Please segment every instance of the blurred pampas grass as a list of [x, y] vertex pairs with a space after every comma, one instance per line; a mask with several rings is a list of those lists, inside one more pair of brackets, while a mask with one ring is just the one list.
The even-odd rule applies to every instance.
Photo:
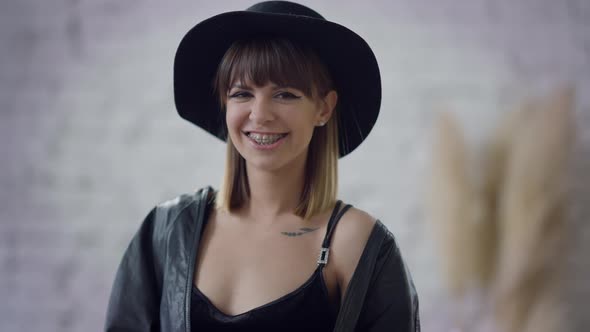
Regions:
[[455, 298], [460, 299], [477, 289], [491, 302], [490, 310], [496, 327], [505, 332], [540, 331], [568, 331], [560, 302], [560, 273], [564, 259], [565, 229], [565, 211], [567, 207], [566, 168], [573, 137], [572, 113], [573, 93], [572, 88], [564, 88], [545, 99], [532, 101], [503, 119], [482, 151], [470, 151], [456, 119], [449, 113], [441, 113], [437, 120], [434, 145], [430, 205], [431, 218], [439, 246], [440, 257], [450, 292]]

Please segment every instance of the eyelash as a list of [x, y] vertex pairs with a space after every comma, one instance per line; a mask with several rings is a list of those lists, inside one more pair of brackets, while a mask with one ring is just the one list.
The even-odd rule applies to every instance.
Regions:
[[244, 98], [249, 97], [252, 95], [248, 92], [244, 91], [239, 91], [232, 94], [231, 94], [227, 97], [230, 98]]
[[301, 97], [294, 94], [290, 92], [286, 92], [280, 92], [275, 95], [276, 96], [281, 98], [279, 99], [297, 99], [301, 98]]

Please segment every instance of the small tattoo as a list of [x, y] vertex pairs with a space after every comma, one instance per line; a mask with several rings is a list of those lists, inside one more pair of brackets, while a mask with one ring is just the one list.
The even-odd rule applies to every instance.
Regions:
[[281, 234], [291, 237], [293, 237], [300, 236], [317, 230], [320, 228], [300, 228], [298, 232], [281, 232]]

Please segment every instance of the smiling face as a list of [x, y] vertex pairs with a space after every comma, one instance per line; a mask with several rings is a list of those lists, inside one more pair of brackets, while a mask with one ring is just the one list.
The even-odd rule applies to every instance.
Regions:
[[332, 112], [326, 100], [312, 100], [304, 92], [292, 87], [282, 87], [272, 83], [268, 83], [262, 86], [257, 86], [249, 81], [242, 83], [238, 82], [233, 85], [228, 92], [226, 104], [226, 117], [228, 132], [232, 142], [249, 167], [255, 167], [270, 171], [277, 170], [287, 167], [304, 167], [309, 144], [316, 126], [327, 121]]
[[233, 211], [250, 198], [250, 186], [248, 182], [248, 172], [252, 169], [283, 174], [290, 176], [303, 173], [304, 179], [300, 203], [295, 212], [299, 217], [308, 218], [329, 208], [335, 201], [337, 190], [337, 164], [339, 152], [338, 122], [334, 115], [338, 97], [328, 70], [313, 49], [286, 39], [254, 39], [234, 42], [226, 52], [217, 70], [214, 86], [219, 98], [219, 105], [225, 112], [228, 138], [225, 175], [215, 202], [218, 208]]

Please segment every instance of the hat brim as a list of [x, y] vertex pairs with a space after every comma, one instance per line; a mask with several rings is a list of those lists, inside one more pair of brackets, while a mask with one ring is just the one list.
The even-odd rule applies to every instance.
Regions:
[[220, 62], [226, 51], [234, 41], [264, 35], [280, 36], [310, 45], [317, 53], [329, 70], [339, 95], [338, 107], [339, 145], [340, 157], [346, 155], [358, 147], [371, 131], [377, 119], [381, 102], [381, 83], [378, 65], [372, 50], [360, 36], [347, 28], [336, 23], [304, 16], [265, 13], [245, 11], [237, 11], [220, 14], [195, 25], [184, 37], [177, 50], [174, 65], [174, 95], [176, 108], [181, 117], [204, 129], [222, 140], [226, 140], [225, 122], [212, 82]]

